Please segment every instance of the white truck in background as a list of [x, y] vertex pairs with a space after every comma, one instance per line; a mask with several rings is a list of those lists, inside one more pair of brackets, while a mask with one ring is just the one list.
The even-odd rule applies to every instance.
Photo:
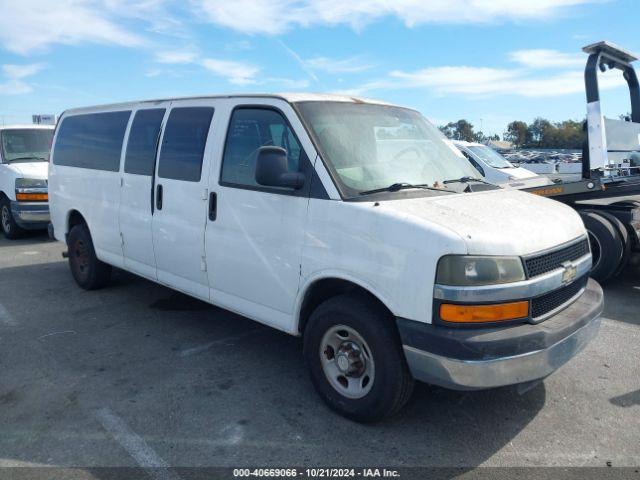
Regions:
[[54, 130], [53, 125], [14, 125], [12, 126], [0, 126], [0, 228], [7, 239], [15, 239], [24, 235], [27, 230], [47, 229], [49, 223], [48, 186], [48, 162]]

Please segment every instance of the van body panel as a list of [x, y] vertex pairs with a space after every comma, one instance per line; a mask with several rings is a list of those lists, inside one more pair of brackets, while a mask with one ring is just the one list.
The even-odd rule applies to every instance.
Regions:
[[[152, 222], [153, 234], [153, 247], [155, 255], [158, 280], [169, 285], [174, 285], [181, 290], [205, 300], [209, 300], [209, 287], [205, 246], [205, 230], [207, 222], [208, 178], [214, 144], [214, 131], [221, 126], [217, 119], [215, 108], [219, 103], [214, 100], [205, 101], [192, 100], [190, 101], [172, 102], [160, 140], [159, 157], [156, 167], [156, 178], [154, 188], [155, 209]], [[171, 145], [167, 133], [172, 124], [172, 116], [176, 115], [176, 122], [180, 122], [178, 115], [190, 108], [212, 109], [212, 116], [207, 129], [199, 179], [188, 180], [162, 177], [163, 155]], [[160, 195], [162, 200], [161, 206], [158, 202]], [[176, 129], [183, 128], [176, 125]]]
[[[151, 279], [157, 280], [156, 258], [154, 253], [153, 234], [152, 189], [154, 185], [155, 168], [149, 175], [126, 172], [127, 153], [132, 126], [139, 112], [145, 112], [151, 110], [164, 109], [163, 124], [168, 116], [170, 103], [166, 102], [158, 104], [147, 105], [133, 111], [126, 134], [124, 148], [124, 159], [121, 165], [122, 182], [119, 215], [119, 220], [122, 236], [124, 260], [124, 266], [134, 272]], [[157, 158], [159, 151], [159, 136], [156, 140], [156, 146], [153, 165], [157, 164]]]
[[450, 253], [465, 254], [467, 249], [464, 239], [453, 229], [394, 208], [394, 204], [402, 204], [408, 200], [381, 202], [339, 202], [311, 199], [309, 209], [302, 263], [303, 284], [297, 302], [299, 308], [308, 287], [318, 280], [324, 278], [341, 278], [360, 285], [382, 301], [394, 315], [429, 323], [431, 319], [433, 287], [438, 259], [443, 255]]
[[310, 143], [302, 126], [290, 105], [284, 101], [259, 99], [232, 99], [226, 101], [220, 116], [225, 118], [225, 124], [214, 135], [218, 160], [210, 173], [210, 192], [217, 194], [217, 213], [215, 221], [208, 221], [206, 237], [206, 254], [211, 267], [208, 273], [211, 291], [210, 295], [211, 301], [253, 318], [260, 318], [268, 324], [286, 331], [292, 331], [294, 327], [293, 313], [300, 279], [301, 257], [309, 198], [307, 194], [303, 196], [244, 188], [220, 181], [226, 139], [232, 112], [237, 108], [261, 110], [265, 108], [284, 115], [303, 148]]

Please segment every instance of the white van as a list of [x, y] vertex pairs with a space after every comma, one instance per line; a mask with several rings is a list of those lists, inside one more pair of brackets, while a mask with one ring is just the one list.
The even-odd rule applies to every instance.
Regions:
[[604, 299], [600, 286], [587, 278], [592, 259], [584, 226], [574, 210], [558, 202], [467, 180], [476, 174], [455, 147], [416, 111], [353, 97], [295, 94], [287, 95], [242, 95], [138, 102], [70, 110], [62, 115], [54, 140], [50, 173], [51, 214], [56, 239], [67, 243], [70, 269], [79, 286], [91, 290], [106, 285], [113, 265], [296, 336], [303, 335], [304, 355], [316, 390], [335, 411], [358, 421], [373, 421], [398, 411], [410, 396], [414, 379], [456, 389], [483, 389], [545, 378], [581, 350], [597, 332]]
[[453, 142], [473, 166], [482, 176], [486, 181], [504, 188], [515, 188], [519, 189], [524, 188], [552, 185], [554, 183], [549, 178], [539, 175], [529, 170], [514, 165], [489, 146], [478, 143], [462, 141], [453, 141]]
[[0, 225], [5, 236], [10, 239], [20, 238], [27, 230], [46, 229], [49, 222], [49, 213], [47, 185], [48, 162], [54, 127], [41, 125], [16, 125], [12, 126], [0, 126]]

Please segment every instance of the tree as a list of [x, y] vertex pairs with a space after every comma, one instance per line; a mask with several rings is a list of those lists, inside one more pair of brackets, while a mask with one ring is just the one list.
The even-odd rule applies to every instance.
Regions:
[[540, 148], [544, 148], [544, 143], [543, 139], [551, 133], [553, 126], [548, 120], [538, 117], [534, 121], [528, 128], [527, 142], [527, 146]]
[[525, 144], [527, 140], [528, 126], [525, 122], [521, 121], [513, 121], [507, 126], [507, 130], [504, 135], [505, 140], [512, 142], [516, 147], [521, 147]]
[[461, 119], [456, 122], [450, 122], [446, 125], [438, 127], [443, 133], [446, 136], [451, 139], [457, 140], [461, 140], [471, 142], [476, 141], [477, 135], [474, 131], [474, 127], [471, 123], [464, 119]]

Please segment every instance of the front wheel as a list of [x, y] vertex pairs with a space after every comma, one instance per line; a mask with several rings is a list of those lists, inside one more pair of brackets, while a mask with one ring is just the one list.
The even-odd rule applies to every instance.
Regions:
[[10, 203], [7, 198], [2, 198], [0, 201], [0, 224], [5, 237], [9, 239], [18, 239], [25, 235], [26, 231], [19, 226], [16, 222], [11, 211]]
[[407, 367], [398, 333], [392, 317], [367, 296], [356, 294], [344, 294], [325, 301], [313, 312], [304, 333], [304, 354], [314, 387], [329, 407], [346, 417], [359, 422], [374, 422], [397, 413], [410, 398], [414, 382]]
[[68, 238], [68, 254], [70, 269], [75, 280], [80, 287], [86, 290], [92, 290], [104, 287], [109, 282], [111, 273], [111, 266], [99, 260], [96, 256], [91, 236], [88, 228], [84, 223], [73, 227], [69, 233]]

